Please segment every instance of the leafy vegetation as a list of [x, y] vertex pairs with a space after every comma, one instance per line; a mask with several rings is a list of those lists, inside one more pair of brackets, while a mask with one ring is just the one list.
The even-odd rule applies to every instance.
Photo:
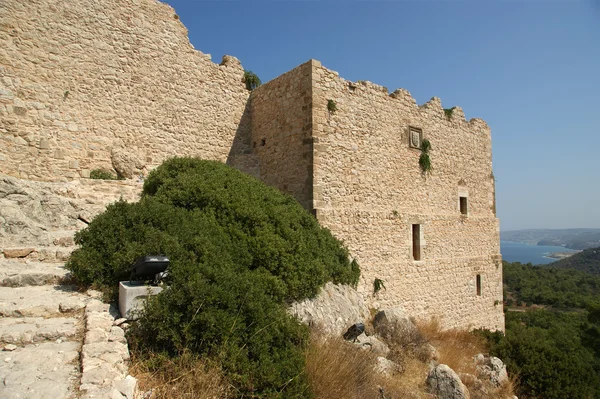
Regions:
[[382, 289], [386, 289], [385, 284], [384, 286], [384, 281], [378, 278], [375, 278], [373, 284], [373, 293], [376, 294]]
[[431, 145], [429, 141], [430, 140], [423, 139], [421, 145], [421, 154], [419, 160], [419, 164], [423, 172], [426, 173], [432, 170], [431, 161], [429, 155], [429, 150], [431, 149]]
[[121, 180], [123, 179], [115, 175], [111, 172], [101, 169], [95, 169], [90, 172], [90, 179], [112, 180]]
[[596, 275], [600, 275], [600, 247], [596, 248], [590, 248], [566, 258], [560, 260], [551, 264], [552, 267], [578, 270]]
[[247, 70], [245, 70], [243, 80], [246, 85], [247, 90], [253, 90], [262, 85], [262, 83], [260, 79], [256, 74], [251, 71]]
[[170, 288], [150, 299], [139, 322], [133, 325], [129, 336], [131, 347], [138, 358], [154, 361], [151, 352], [169, 358], [186, 353], [212, 358], [235, 388], [235, 397], [256, 398], [311, 398], [304, 371], [304, 349], [307, 344], [308, 330], [285, 312], [285, 303], [313, 296], [326, 281], [356, 285], [359, 275], [358, 264], [349, 261], [347, 250], [291, 197], [221, 163], [188, 158], [175, 158], [164, 163], [146, 178], [140, 203], [116, 202], [75, 237], [80, 247], [73, 254], [66, 266], [81, 283], [94, 286], [114, 297], [118, 281], [129, 279], [129, 267], [137, 257], [148, 254], [166, 254], [170, 260], [168, 283]]
[[450, 119], [451, 119], [452, 116], [454, 111], [455, 107], [451, 107], [453, 108], [444, 108], [444, 112], [447, 118]]
[[[600, 277], [578, 271], [504, 262], [504, 280], [506, 304], [506, 334], [481, 332], [488, 340], [492, 354], [501, 358], [506, 363], [508, 371], [519, 378], [519, 397], [538, 398], [600, 398]], [[525, 311], [521, 308], [512, 308], [516, 300], [517, 307], [523, 304], [539, 308]]]
[[587, 273], [575, 270], [559, 269], [548, 267], [535, 267], [530, 264], [512, 263], [504, 262], [504, 283], [510, 293], [524, 303], [548, 305], [556, 307], [563, 307], [584, 308], [600, 300], [600, 276], [594, 276]]
[[584, 344], [586, 337], [586, 330], [583, 326], [585, 322], [585, 316], [580, 313], [572, 313], [552, 312], [544, 310], [535, 310], [526, 312], [507, 312], [506, 317], [506, 336], [499, 333], [484, 333], [490, 343], [490, 353], [502, 359], [506, 364], [509, 372], [519, 376], [519, 396], [549, 399], [600, 397], [599, 361], [597, 355]]
[[337, 112], [337, 106], [334, 100], [330, 99], [329, 99], [327, 103], [327, 108], [329, 112], [329, 113], [334, 114]]

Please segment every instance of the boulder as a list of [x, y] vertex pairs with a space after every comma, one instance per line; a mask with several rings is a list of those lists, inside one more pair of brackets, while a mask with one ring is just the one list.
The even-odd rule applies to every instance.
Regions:
[[111, 150], [111, 160], [113, 168], [117, 171], [118, 175], [125, 178], [132, 178], [139, 175], [145, 167], [144, 157], [136, 153], [135, 149], [130, 150], [120, 147], [116, 147]]
[[388, 342], [394, 342], [402, 344], [413, 343], [419, 340], [421, 336], [418, 330], [410, 319], [407, 313], [400, 307], [384, 310], [377, 313], [373, 321], [375, 332]]
[[401, 366], [394, 362], [382, 356], [379, 356], [376, 363], [374, 368], [377, 373], [390, 377], [392, 377], [402, 372]]
[[321, 330], [326, 334], [332, 336], [339, 337], [346, 332], [348, 328], [354, 324], [361, 323], [370, 317], [370, 312], [364, 300], [360, 294], [350, 286], [342, 285], [336, 285], [330, 282], [323, 287], [315, 298], [309, 299], [293, 303], [290, 307], [288, 311], [303, 323]]
[[430, 392], [438, 398], [443, 399], [469, 399], [470, 397], [468, 390], [459, 377], [450, 367], [444, 364], [441, 364], [431, 369], [427, 377], [427, 385]]
[[362, 349], [368, 350], [378, 356], [386, 357], [390, 352], [389, 346], [374, 336], [368, 336], [364, 333], [357, 337], [354, 343]]
[[501, 359], [491, 356], [486, 356], [482, 354], [479, 354], [475, 356], [474, 360], [476, 364], [476, 368], [480, 379], [485, 379], [490, 381], [494, 387], [499, 387], [508, 381], [508, 374], [505, 366]]

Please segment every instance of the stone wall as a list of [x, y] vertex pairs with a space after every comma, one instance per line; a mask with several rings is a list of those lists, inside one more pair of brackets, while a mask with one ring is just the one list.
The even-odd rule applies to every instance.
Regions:
[[[418, 317], [438, 316], [445, 327], [484, 327], [504, 330], [502, 302], [502, 269], [499, 245], [499, 224], [495, 215], [490, 130], [483, 120], [475, 119], [466, 122], [461, 108], [455, 108], [449, 117], [436, 97], [420, 107], [406, 90], [397, 90], [389, 95], [386, 88], [367, 82], [349, 82], [317, 63], [313, 62], [312, 80], [313, 88], [314, 194], [313, 207], [320, 222], [346, 243], [361, 265], [362, 274], [359, 290], [376, 307], [402, 305], [412, 315]], [[423, 138], [432, 142], [430, 154], [433, 170], [425, 175], [419, 165], [420, 150], [409, 146], [409, 126], [422, 129]], [[421, 224], [421, 260], [413, 260], [412, 224]], [[460, 214], [459, 195], [468, 198], [468, 215]], [[375, 278], [383, 280], [386, 288], [374, 295], [373, 286]], [[329, 112], [327, 105], [329, 99], [335, 102], [337, 111]], [[481, 276], [481, 295], [477, 295], [477, 275]]]
[[266, 183], [294, 196], [308, 210], [312, 204], [312, 143], [311, 139], [312, 129], [312, 86], [311, 81], [312, 63], [308, 62], [284, 74], [253, 91], [250, 102], [252, 131], [251, 140], [253, 151], [259, 159], [260, 171], [260, 179]]
[[211, 63], [210, 56], [194, 50], [187, 37], [187, 31], [171, 7], [155, 0], [83, 0], [73, 1], [51, 0], [3, 0], [0, 4], [0, 141], [0, 172], [17, 177], [41, 180], [87, 177], [91, 169], [115, 167], [127, 174], [143, 173], [169, 156], [194, 155], [209, 159], [227, 160], [236, 137], [242, 137], [247, 126], [242, 119], [249, 94], [243, 82], [243, 69], [237, 59], [225, 56], [221, 65]]

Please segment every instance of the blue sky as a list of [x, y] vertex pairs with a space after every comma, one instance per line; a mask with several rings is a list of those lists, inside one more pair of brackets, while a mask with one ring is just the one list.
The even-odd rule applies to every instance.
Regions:
[[441, 97], [444, 107], [462, 106], [468, 118], [481, 117], [492, 127], [494, 172], [497, 180], [497, 207], [502, 230], [537, 228], [600, 227], [600, 43], [600, 0], [568, 1], [323, 1], [204, 1], [168, 0], [188, 29], [191, 42], [200, 51], [211, 54], [218, 63], [224, 53], [238, 57], [246, 69], [254, 71], [265, 82], [314, 57], [349, 80], [369, 80], [390, 89], [406, 88], [421, 105], [433, 96]]

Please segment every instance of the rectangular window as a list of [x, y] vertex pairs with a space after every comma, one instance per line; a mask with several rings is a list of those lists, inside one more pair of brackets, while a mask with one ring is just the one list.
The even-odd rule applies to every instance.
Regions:
[[421, 260], [421, 244], [420, 240], [421, 232], [421, 226], [418, 224], [413, 224], [412, 227], [412, 237], [413, 259], [416, 260]]
[[459, 197], [460, 210], [461, 214], [466, 215], [468, 214], [468, 206], [467, 197], [460, 196], [462, 197]]
[[481, 296], [481, 275], [479, 274], [477, 274], [476, 279], [476, 285], [477, 295], [480, 296]]

